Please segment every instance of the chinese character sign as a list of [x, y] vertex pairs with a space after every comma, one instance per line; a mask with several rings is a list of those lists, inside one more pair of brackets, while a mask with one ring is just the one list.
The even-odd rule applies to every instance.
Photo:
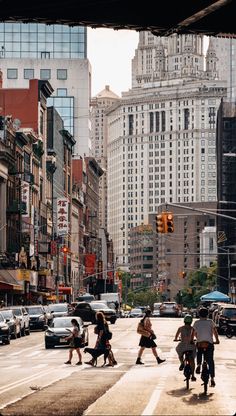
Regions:
[[60, 235], [67, 234], [68, 232], [68, 202], [67, 198], [57, 198], [57, 234]]
[[29, 217], [30, 209], [29, 210], [30, 204], [30, 192], [29, 183], [22, 181], [21, 188], [21, 199], [26, 205], [26, 210], [25, 214], [22, 214], [22, 216], [27, 217]]

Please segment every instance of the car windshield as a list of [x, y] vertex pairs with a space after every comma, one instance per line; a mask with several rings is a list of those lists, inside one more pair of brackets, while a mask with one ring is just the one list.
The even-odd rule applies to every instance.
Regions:
[[108, 306], [106, 304], [102, 303], [91, 303], [91, 307], [94, 309], [108, 309]]
[[223, 315], [229, 318], [236, 317], [236, 308], [231, 308], [233, 309], [228, 308], [230, 309], [225, 309]]
[[13, 316], [13, 314], [11, 310], [4, 310], [6, 311], [1, 311], [1, 312], [4, 317], [4, 318], [9, 319], [11, 319]]
[[42, 307], [36, 307], [32, 308], [34, 307], [30, 308], [32, 307], [28, 307], [26, 308], [29, 314], [34, 315], [42, 314], [44, 313]]
[[72, 328], [71, 317], [69, 317], [67, 318], [60, 319], [54, 318], [54, 319], [51, 325], [50, 326], [50, 327], [55, 328], [64, 328], [69, 327], [67, 328]]
[[67, 312], [67, 305], [63, 304], [52, 304], [50, 305], [49, 306], [49, 310], [55, 312]]
[[18, 316], [21, 315], [22, 315], [21, 309], [19, 308], [16, 309], [15, 310], [14, 308], [13, 313]]

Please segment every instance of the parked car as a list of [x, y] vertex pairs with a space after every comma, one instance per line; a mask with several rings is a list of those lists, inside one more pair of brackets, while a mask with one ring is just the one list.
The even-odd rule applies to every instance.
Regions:
[[229, 324], [235, 327], [236, 323], [236, 305], [228, 304], [224, 304], [226, 305], [220, 305], [219, 308], [218, 312], [213, 314], [213, 319], [218, 330], [219, 334], [223, 334], [228, 323]]
[[48, 325], [51, 323], [54, 317], [52, 312], [51, 311], [49, 307], [49, 305], [43, 305], [43, 307], [45, 311], [48, 323]]
[[175, 302], [163, 302], [160, 307], [160, 316], [172, 316], [177, 317], [181, 316], [181, 311], [177, 303]]
[[55, 303], [53, 304], [49, 304], [48, 307], [54, 318], [55, 317], [69, 316], [69, 315], [72, 311], [72, 309], [69, 303]]
[[10, 339], [11, 337], [9, 327], [1, 312], [0, 313], [0, 342], [2, 342], [4, 344], [10, 344]]
[[160, 307], [162, 303], [160, 302], [158, 303], [154, 303], [153, 308], [152, 316], [155, 317], [159, 317], [160, 315]]
[[21, 337], [21, 325], [20, 320], [14, 313], [12, 309], [1, 309], [1, 312], [4, 318], [5, 319], [10, 331], [10, 336], [15, 339]]
[[21, 334], [22, 336], [26, 335], [30, 335], [30, 318], [28, 313], [25, 307], [23, 306], [13, 306], [11, 308], [14, 314], [15, 315], [19, 318], [21, 327]]
[[86, 302], [79, 302], [72, 313], [73, 315], [81, 317], [82, 321], [96, 323], [96, 313], [101, 310], [104, 314], [106, 319], [112, 323], [112, 324], [116, 322], [117, 317], [116, 316], [116, 312], [112, 309], [108, 308], [106, 304], [96, 303], [96, 301], [94, 301], [90, 303]]
[[63, 346], [67, 345], [68, 347], [70, 341], [67, 341], [65, 338], [69, 336], [73, 326], [71, 323], [71, 321], [73, 318], [77, 320], [79, 324], [84, 346], [87, 346], [89, 342], [88, 325], [84, 324], [81, 318], [76, 316], [68, 316], [64, 317], [55, 317], [49, 326], [46, 326], [45, 331], [45, 349], [53, 348], [56, 346]]
[[33, 329], [40, 329], [45, 330], [45, 325], [49, 324], [48, 323], [48, 320], [46, 314], [46, 313], [42, 305], [29, 305], [31, 306], [26, 306], [26, 309], [29, 315], [30, 321], [30, 328]]
[[138, 308], [132, 308], [129, 314], [130, 319], [131, 318], [136, 318], [143, 317], [143, 314], [142, 309]]

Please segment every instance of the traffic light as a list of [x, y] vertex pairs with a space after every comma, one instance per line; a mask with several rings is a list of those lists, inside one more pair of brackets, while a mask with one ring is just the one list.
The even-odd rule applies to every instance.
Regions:
[[69, 250], [68, 247], [64, 246], [61, 248], [61, 251], [65, 254], [67, 254]]
[[173, 213], [169, 212], [168, 211], [165, 215], [165, 229], [167, 233], [173, 233], [174, 231], [174, 220]]
[[156, 215], [156, 232], [159, 233], [163, 233], [167, 232], [165, 230], [165, 214], [163, 213]]

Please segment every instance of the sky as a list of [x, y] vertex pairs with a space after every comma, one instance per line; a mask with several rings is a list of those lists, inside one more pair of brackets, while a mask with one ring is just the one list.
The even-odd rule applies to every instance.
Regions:
[[109, 85], [111, 90], [115, 93], [120, 96], [122, 91], [127, 91], [131, 86], [131, 62], [138, 44], [139, 33], [133, 30], [122, 30], [116, 31], [112, 29], [96, 29], [88, 28], [88, 48], [87, 55], [92, 67], [92, 96], [94, 96], [105, 88], [105, 85]]

